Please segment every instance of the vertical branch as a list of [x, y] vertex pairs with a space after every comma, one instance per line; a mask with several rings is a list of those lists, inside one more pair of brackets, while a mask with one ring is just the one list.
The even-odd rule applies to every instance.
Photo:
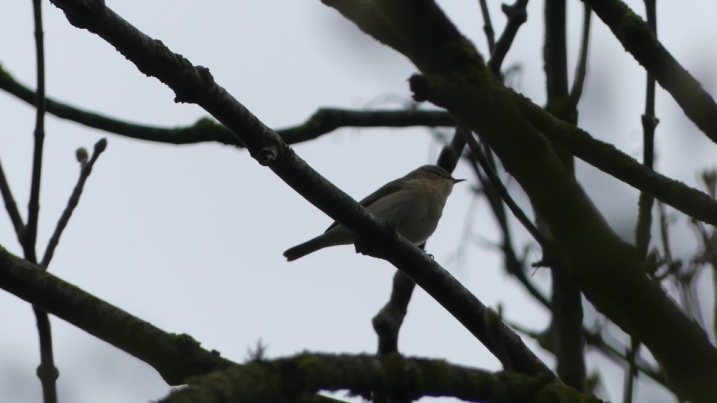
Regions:
[[[373, 327], [378, 336], [378, 354], [389, 354], [393, 352], [398, 352], [398, 334], [403, 321], [407, 312], [407, 307], [410, 301], [416, 283], [401, 271], [397, 271], [394, 277], [391, 297], [387, 303], [372, 320]], [[448, 146], [444, 147], [436, 164], [450, 173], [454, 170], [465, 146], [465, 139], [457, 131], [451, 142]], [[381, 401], [385, 399], [381, 398], [374, 401]], [[424, 243], [420, 248], [426, 247]]]
[[486, 35], [487, 40], [490, 54], [492, 54], [495, 47], [495, 34], [493, 29], [487, 4], [487, 0], [479, 0], [479, 1], [484, 22], [483, 28]]
[[[34, 133], [34, 148], [30, 195], [28, 209], [28, 221], [22, 232], [20, 242], [23, 248], [25, 259], [33, 263], [37, 263], [36, 245], [39, 210], [40, 184], [42, 167], [42, 160], [44, 140], [44, 118], [46, 106], [45, 93], [45, 77], [44, 48], [41, 0], [33, 0], [37, 67], [37, 85], [35, 105], [36, 109], [36, 123]], [[56, 380], [60, 374], [54, 364], [51, 329], [48, 314], [35, 305], [33, 309], [35, 314], [39, 337], [41, 358], [41, 362], [37, 369], [37, 375], [41, 382], [43, 390], [44, 403], [57, 403]]]
[[589, 45], [590, 29], [592, 10], [588, 4], [584, 3], [583, 29], [582, 34], [580, 52], [578, 62], [572, 88], [570, 94], [570, 103], [572, 108], [576, 109], [582, 94], [587, 71], [587, 60]]
[[44, 43], [43, 36], [41, 0], [33, 0], [34, 17], [37, 67], [37, 87], [35, 99], [36, 115], [36, 123], [34, 131], [34, 145], [33, 162], [27, 224], [23, 232], [21, 241], [26, 259], [33, 263], [37, 263], [35, 247], [36, 242], [39, 211], [40, 184], [41, 176], [44, 139], [44, 118], [46, 106], [45, 95]]
[[[654, 106], [655, 102], [655, 81], [648, 72], [647, 75], [645, 112], [642, 116], [643, 136], [643, 165], [650, 169], [654, 169], [654, 135], [658, 120], [655, 116]], [[654, 198], [646, 192], [641, 192], [638, 202], [638, 221], [636, 227], [636, 246], [639, 256], [644, 260], [647, 255], [651, 237], [652, 215], [652, 210], [654, 203]], [[633, 398], [633, 383], [637, 373], [635, 358], [639, 353], [640, 342], [635, 337], [631, 335], [631, 345], [627, 355], [629, 366], [625, 378], [624, 403], [631, 403]], [[656, 36], [656, 0], [645, 0], [646, 11], [648, 24]], [[663, 219], [663, 234], [666, 239], [666, 224]]]
[[636, 362], [637, 357], [639, 352], [640, 344], [635, 338], [631, 337], [631, 345], [626, 352], [626, 357], [629, 365], [625, 375], [625, 383], [623, 397], [623, 403], [631, 403], [634, 392], [634, 379], [637, 377], [638, 373]]
[[[581, 292], [577, 285], [570, 276], [564, 261], [558, 259], [551, 265], [552, 283], [552, 316], [551, 331], [557, 364], [557, 374], [562, 381], [580, 391], [586, 391], [586, 370], [584, 353], [583, 316]], [[545, 0], [545, 30], [544, 60], [546, 75], [547, 102], [546, 109], [555, 116], [571, 123], [577, 123], [577, 99], [572, 100], [568, 91], [566, 13], [566, 0]], [[555, 151], [566, 169], [574, 174], [574, 160], [570, 153], [553, 143]], [[540, 225], [542, 220], [540, 212], [536, 210], [536, 216], [539, 227], [544, 233], [549, 234], [551, 230], [545, 225]]]

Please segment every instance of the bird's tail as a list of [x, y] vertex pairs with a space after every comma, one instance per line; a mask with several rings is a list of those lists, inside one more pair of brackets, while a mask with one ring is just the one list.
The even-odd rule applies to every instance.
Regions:
[[316, 251], [329, 246], [333, 246], [333, 243], [327, 242], [326, 238], [322, 235], [303, 243], [293, 247], [285, 251], [283, 255], [287, 258], [287, 261], [293, 261]]

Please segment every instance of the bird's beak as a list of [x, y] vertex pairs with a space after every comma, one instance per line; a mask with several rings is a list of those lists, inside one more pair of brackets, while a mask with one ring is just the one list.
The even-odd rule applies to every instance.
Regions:
[[454, 184], [457, 183], [465, 181], [467, 179], [457, 179], [453, 178], [453, 182]]

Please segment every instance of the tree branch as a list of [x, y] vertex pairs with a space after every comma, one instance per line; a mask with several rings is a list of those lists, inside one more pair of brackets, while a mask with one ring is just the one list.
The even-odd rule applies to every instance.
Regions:
[[[180, 145], [207, 142], [213, 142], [243, 148], [243, 144], [223, 125], [209, 118], [201, 118], [191, 126], [166, 128], [135, 124], [88, 112], [51, 99], [47, 99], [47, 112], [61, 118], [103, 131], [141, 140]], [[315, 139], [342, 127], [405, 127], [418, 126], [439, 127], [444, 126], [451, 127], [455, 125], [453, 118], [443, 110], [392, 110], [360, 111], [332, 108], [321, 108], [302, 124], [292, 127], [277, 130], [277, 132], [288, 145]], [[15, 80], [11, 75], [0, 66], [0, 88], [32, 106], [35, 93]]]
[[55, 249], [58, 245], [61, 234], [67, 225], [72, 214], [79, 202], [85, 183], [91, 172], [94, 164], [106, 147], [107, 142], [104, 138], [95, 143], [93, 155], [89, 161], [81, 161], [82, 166], [80, 176], [71, 196], [67, 206], [57, 224], [55, 231], [50, 239], [40, 266], [47, 268], [54, 254]]
[[23, 221], [11, 191], [1, 164], [0, 165], [0, 192], [3, 198], [5, 206], [16, 233], [19, 239], [24, 225]]
[[[607, 224], [577, 182], [564, 168], [539, 130], [548, 132], [537, 125], [534, 118], [527, 119], [524, 104], [533, 106], [528, 102], [515, 102], [519, 97], [505, 87], [491, 74], [486, 71], [483, 61], [472, 46], [447, 19], [438, 6], [431, 0], [376, 0], [372, 3], [379, 8], [384, 19], [400, 34], [410, 51], [407, 55], [424, 75], [409, 79], [416, 101], [428, 100], [448, 110], [459, 122], [480, 133], [502, 161], [504, 167], [521, 185], [537, 208], [545, 217], [556, 240], [562, 244], [570, 261], [571, 274], [589, 300], [610, 319], [628, 333], [638, 336], [665, 368], [671, 382], [687, 391], [693, 401], [707, 401], [717, 394], [717, 384], [711, 380], [717, 378], [717, 351], [700, 328], [687, 318], [659, 286], [648, 278], [634, 248], [622, 242]], [[541, 109], [539, 117], [545, 116], [554, 119]], [[575, 140], [563, 139], [566, 144]], [[546, 126], [558, 123], [557, 119]]]
[[674, 58], [662, 44], [658, 41], [654, 32], [646, 23], [623, 2], [619, 0], [585, 0], [597, 15], [610, 29], [623, 46], [675, 100], [685, 113], [713, 142], [717, 142], [717, 105], [711, 95], [704, 90], [698, 81], [693, 78]]
[[[584, 351], [582, 295], [579, 287], [570, 274], [570, 270], [582, 270], [568, 267], [570, 262], [563, 258], [548, 263], [551, 273], [551, 289], [552, 315], [549, 334], [552, 339], [556, 361], [556, 372], [562, 381], [582, 392], [587, 390], [586, 377], [587, 379]], [[566, 0], [545, 0], [545, 25], [544, 63], [546, 76], [547, 103], [545, 109], [559, 119], [576, 124], [578, 119], [577, 104], [572, 102], [568, 89], [567, 39]], [[555, 153], [567, 172], [574, 177], [575, 173], [573, 155], [558, 144], [551, 143]], [[538, 226], [552, 240], [552, 232], [549, 224], [544, 219], [540, 209], [535, 207]]]
[[[487, 334], [483, 316], [487, 308], [461, 284], [427, 255], [398, 233], [394, 227], [376, 218], [306, 164], [277, 134], [262, 123], [241, 104], [216, 83], [207, 68], [192, 65], [188, 60], [172, 52], [159, 41], [149, 38], [109, 9], [100, 1], [84, 0], [53, 0], [53, 4], [61, 8], [70, 22], [77, 27], [90, 30], [109, 42], [144, 74], [155, 77], [173, 89], [176, 95], [175, 101], [197, 103], [235, 134], [259, 163], [269, 168], [303, 197], [353, 233], [356, 247], [363, 253], [387, 260], [408, 275], [442, 305], [496, 355], [497, 343]], [[531, 375], [550, 370], [522, 343], [519, 337], [500, 322], [502, 345], [507, 346], [510, 359], [517, 371]]]
[[[35, 32], [37, 75], [37, 90], [35, 96], [36, 119], [34, 133], [34, 148], [27, 223], [20, 232], [19, 240], [22, 246], [26, 259], [33, 263], [37, 263], [36, 248], [37, 231], [39, 214], [39, 204], [45, 129], [44, 122], [46, 108], [45, 91], [45, 63], [41, 0], [33, 0], [33, 12]], [[35, 314], [39, 338], [41, 362], [37, 369], [36, 373], [41, 382], [43, 391], [43, 399], [45, 403], [57, 403], [56, 381], [59, 376], [59, 372], [54, 363], [51, 328], [48, 315], [37, 306], [32, 307]]]
[[[612, 145], [593, 138], [590, 134], [575, 126], [558, 119], [525, 97], [507, 89], [514, 96], [511, 103], [517, 104], [521, 111], [536, 128], [552, 141], [560, 145], [576, 157], [641, 191], [645, 191], [689, 216], [713, 225], [717, 225], [717, 202], [702, 192], [655, 172], [648, 170], [633, 158], [617, 149]], [[325, 4], [334, 8], [350, 20], [353, 14], [345, 9], [365, 7], [370, 8], [375, 12], [373, 3], [335, 0], [321, 0]], [[453, 62], [463, 62], [471, 66], [475, 63], [483, 65], [482, 59], [467, 40], [460, 36], [460, 45], [474, 53], [471, 57], [464, 55]], [[362, 20], [352, 20], [358, 27], [371, 36], [379, 35], [384, 31], [378, 31], [370, 21]], [[440, 55], [432, 59], [435, 63], [445, 59]], [[369, 12], [361, 12], [362, 17]], [[388, 24], [384, 18], [382, 24]], [[456, 30], [455, 34], [460, 35]]]
[[508, 52], [521, 25], [527, 21], [527, 4], [529, 0], [516, 0], [515, 4], [511, 5], [502, 4], [502, 10], [508, 19], [505, 29], [495, 46], [491, 51], [491, 56], [488, 65], [497, 77], [501, 76], [500, 70], [504, 59]]
[[570, 99], [573, 109], [577, 108], [578, 103], [582, 95], [587, 71], [587, 60], [589, 45], [590, 31], [590, 27], [592, 11], [590, 7], [587, 3], [583, 3], [584, 9], [583, 27], [578, 65], [576, 67], [576, 71], [570, 93]]
[[492, 54], [494, 50], [495, 44], [495, 33], [491, 23], [490, 14], [488, 9], [486, 0], [479, 0], [480, 5], [484, 23], [483, 27], [486, 37], [490, 54]]
[[322, 390], [332, 391], [347, 390], [353, 395], [368, 400], [375, 394], [385, 395], [396, 401], [412, 401], [424, 396], [448, 396], [474, 402], [496, 403], [500, 402], [557, 401], [568, 403], [598, 403], [602, 401], [595, 397], [582, 394], [568, 387], [551, 381], [551, 376], [532, 377], [510, 372], [494, 373], [452, 365], [442, 361], [412, 358], [403, 358], [396, 354], [385, 356], [360, 356], [313, 354], [305, 353], [294, 357], [275, 360], [254, 362], [244, 366], [227, 369], [193, 381], [190, 386], [172, 392], [162, 403], [181, 402], [269, 401], [280, 402], [294, 402], [307, 393], [315, 393]]
[[205, 350], [199, 347], [199, 343], [187, 335], [169, 334], [140, 319], [129, 314], [48, 273], [41, 267], [13, 255], [0, 246], [0, 288], [52, 314], [151, 365], [169, 385], [180, 385], [186, 383], [187, 379], [194, 376], [207, 374], [212, 371], [235, 364], [221, 357], [218, 352]]
[[[378, 336], [378, 354], [386, 355], [398, 351], [398, 335], [407, 311], [408, 305], [411, 299], [415, 284], [407, 275], [399, 270], [394, 276], [391, 295], [389, 300], [373, 319], [372, 324]], [[450, 144], [444, 147], [436, 164], [449, 172], [453, 172], [456, 166], [465, 145], [465, 139], [457, 131]], [[425, 243], [419, 248], [425, 248]]]

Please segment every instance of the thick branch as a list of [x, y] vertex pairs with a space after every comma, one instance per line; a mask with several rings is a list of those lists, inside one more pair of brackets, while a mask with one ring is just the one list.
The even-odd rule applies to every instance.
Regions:
[[[398, 31], [411, 51], [408, 55], [424, 75], [412, 77], [410, 84], [418, 101], [427, 100], [447, 109], [462, 123], [480, 134], [501, 159], [506, 170], [519, 182], [539, 211], [544, 215], [555, 238], [563, 245], [570, 261], [571, 273], [588, 299], [602, 312], [628, 333], [639, 337], [666, 369], [670, 381], [687, 391], [693, 401], [706, 402], [717, 394], [717, 385], [712, 380], [717, 377], [717, 352], [701, 329], [685, 316], [659, 286], [648, 278], [634, 248], [622, 242], [607, 224], [579, 185], [558, 160], [546, 138], [542, 136], [534, 118], [527, 119], [522, 103], [532, 105], [528, 102], [516, 102], [517, 96], [486, 71], [482, 59], [470, 44], [447, 19], [438, 6], [431, 0], [375, 0], [384, 17]], [[541, 110], [539, 117], [550, 115]], [[547, 129], [556, 122], [550, 120]]]
[[611, 29], [613, 33], [622, 44], [660, 85], [669, 92], [685, 113], [713, 142], [717, 142], [717, 105], [711, 95], [706, 92], [702, 87], [674, 58], [657, 39], [649, 25], [620, 0], [585, 0], [601, 20]]
[[[149, 141], [180, 145], [204, 142], [216, 142], [243, 148], [243, 144], [223, 125], [209, 118], [202, 118], [191, 126], [170, 128], [156, 127], [131, 123], [88, 112], [51, 99], [47, 99], [47, 112], [60, 118], [69, 120], [86, 126], [127, 137]], [[277, 130], [277, 132], [287, 144], [294, 144], [314, 139], [342, 127], [400, 127], [423, 126], [431, 127], [454, 126], [455, 122], [449, 114], [438, 110], [418, 110], [360, 111], [331, 108], [321, 108], [301, 125]], [[0, 88], [26, 102], [33, 106], [35, 93], [15, 80], [11, 75], [0, 66]]]
[[48, 273], [41, 267], [13, 255], [0, 246], [0, 288], [60, 318], [134, 356], [155, 368], [169, 385], [182, 385], [190, 377], [207, 374], [217, 369], [230, 367], [233, 363], [220, 357], [218, 352], [205, 350], [199, 347], [199, 343], [187, 335], [169, 334], [140, 319], [129, 314]]
[[172, 52], [159, 41], [148, 37], [117, 15], [100, 1], [54, 0], [53, 4], [61, 8], [72, 24], [95, 33], [110, 43], [143, 73], [157, 78], [174, 90], [177, 102], [193, 102], [199, 105], [236, 134], [254, 158], [261, 164], [267, 166], [303, 197], [353, 233], [356, 244], [364, 253], [387, 260], [408, 275], [442, 305], [495, 354], [499, 356], [498, 345], [505, 346], [516, 371], [531, 375], [550, 370], [522, 343], [518, 336], [502, 323], [497, 326], [503, 339], [499, 343], [488, 334], [483, 318], [487, 308], [461, 284], [420, 249], [398, 234], [395, 227], [376, 218], [311, 168], [273, 131], [267, 127], [215, 82], [208, 69], [193, 65], [186, 59]]
[[[617, 149], [612, 145], [593, 138], [590, 134], [573, 125], [557, 119], [542, 108], [520, 94], [514, 94], [514, 101], [534, 126], [552, 141], [559, 144], [575, 156], [637, 189], [648, 192], [658, 199], [692, 217], [713, 225], [717, 225], [717, 202], [702, 192], [647, 169], [633, 158]], [[351, 13], [346, 11], [347, 5], [351, 8], [364, 7], [374, 8], [374, 3], [332, 0], [322, 0], [323, 3], [335, 8], [347, 18], [353, 17]], [[370, 21], [361, 20], [353, 21], [366, 33], [374, 37], [384, 31], [378, 32]], [[471, 61], [482, 64], [482, 59], [477, 53], [470, 56], [461, 56], [461, 58], [468, 58], [467, 65], [472, 65]], [[460, 46], [468, 46], [467, 49], [474, 50], [471, 44], [460, 38]], [[447, 61], [446, 57], [441, 56], [433, 59]]]
[[322, 390], [331, 391], [348, 390], [351, 394], [369, 400], [374, 393], [389, 397], [394, 401], [412, 401], [424, 396], [451, 396], [467, 401], [492, 403], [505, 402], [527, 402], [600, 403], [600, 399], [579, 393], [571, 388], [552, 382], [550, 376], [531, 377], [511, 372], [494, 373], [452, 365], [442, 361], [401, 357], [396, 354], [385, 356], [360, 356], [311, 354], [306, 353], [294, 357], [269, 361], [257, 361], [244, 366], [227, 369], [196, 380], [188, 388], [178, 389], [160, 402], [213, 402], [244, 401], [289, 402], [296, 401], [307, 393], [315, 393]]

